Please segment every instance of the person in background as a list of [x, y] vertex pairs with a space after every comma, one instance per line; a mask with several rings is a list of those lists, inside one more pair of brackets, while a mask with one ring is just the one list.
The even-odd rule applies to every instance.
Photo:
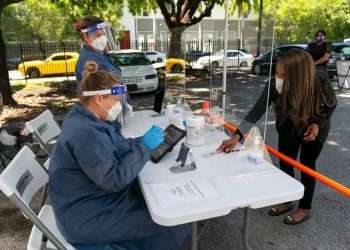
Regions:
[[315, 33], [315, 40], [309, 44], [308, 43], [307, 50], [311, 55], [318, 70], [322, 70], [326, 72], [327, 68], [327, 63], [331, 55], [332, 49], [331, 44], [326, 41], [326, 33], [324, 30], [320, 30]]
[[107, 71], [113, 73], [116, 77], [121, 78], [121, 70], [117, 66], [113, 64], [111, 60], [107, 54], [110, 50], [116, 49], [116, 45], [111, 31], [108, 23], [101, 19], [95, 16], [86, 16], [81, 19], [74, 20], [73, 27], [79, 32], [84, 44], [80, 52], [80, 56], [76, 65], [76, 76], [77, 82], [79, 85], [82, 79], [82, 74], [84, 70], [84, 66], [87, 61], [95, 61], [98, 65], [99, 69]]
[[[249, 130], [261, 117], [266, 111], [266, 104], [275, 103], [276, 127], [278, 134], [278, 151], [295, 160], [300, 151], [300, 162], [314, 170], [316, 169], [316, 160], [320, 154], [329, 132], [331, 116], [337, 104], [335, 93], [324, 71], [315, 71], [315, 65], [312, 58], [309, 53], [299, 49], [291, 49], [280, 57], [277, 63], [276, 70], [276, 77], [271, 81], [270, 94], [268, 83], [257, 102], [239, 126], [239, 129], [232, 135], [231, 139], [223, 141], [218, 151], [230, 152], [237, 142], [244, 139], [243, 134]], [[298, 208], [284, 219], [284, 223], [294, 225], [302, 222], [309, 218], [309, 213], [311, 208], [315, 185], [315, 179], [302, 172], [301, 175], [301, 181], [305, 188], [304, 196], [299, 202]], [[269, 213], [272, 216], [277, 216], [292, 210], [293, 208], [292, 203], [286, 203], [272, 207]], [[294, 178], [294, 172], [293, 167], [280, 160], [280, 169]]]
[[92, 249], [97, 250], [149, 250], [179, 250], [190, 231], [187, 225], [172, 227], [163, 227], [153, 222], [147, 208], [137, 182], [137, 176], [150, 158], [151, 153], [164, 139], [163, 130], [157, 126], [153, 126], [141, 137], [130, 139], [124, 137], [121, 132], [120, 127], [114, 120], [122, 111], [120, 97], [126, 93], [126, 88], [120, 85], [119, 79], [111, 73], [106, 71], [97, 69], [97, 64], [93, 62], [88, 62], [81, 83], [81, 90], [80, 103], [76, 104], [66, 116], [63, 124], [61, 133], [50, 160], [49, 175], [49, 194], [57, 221], [58, 227], [67, 240], [76, 248], [82, 250]]
[[[73, 20], [73, 27], [79, 32], [84, 44], [80, 52], [79, 58], [76, 65], [76, 77], [78, 94], [80, 90], [80, 83], [83, 76], [84, 66], [87, 61], [95, 61], [98, 65], [99, 69], [110, 72], [121, 80], [122, 77], [120, 68], [112, 62], [111, 58], [108, 56], [108, 52], [117, 48], [113, 34], [108, 23], [105, 21], [95, 16], [88, 15], [80, 19]], [[132, 111], [131, 101], [128, 95], [123, 95], [120, 100], [123, 107], [122, 115], [118, 116], [118, 121], [123, 125]]]

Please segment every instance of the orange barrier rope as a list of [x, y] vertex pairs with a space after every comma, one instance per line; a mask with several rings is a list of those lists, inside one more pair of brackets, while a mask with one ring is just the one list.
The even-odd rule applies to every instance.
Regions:
[[[266, 147], [267, 151], [276, 157], [305, 173], [312, 177], [328, 186], [347, 197], [350, 197], [350, 189], [327, 177], [321, 174], [314, 170], [313, 170], [297, 161], [279, 152], [270, 146], [265, 144], [264, 146]], [[231, 123], [225, 121], [224, 128], [225, 128], [233, 132], [234, 132], [238, 129]]]

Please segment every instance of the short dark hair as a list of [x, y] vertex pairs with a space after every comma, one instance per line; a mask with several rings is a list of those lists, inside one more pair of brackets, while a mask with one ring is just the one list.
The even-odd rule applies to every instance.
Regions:
[[76, 30], [80, 32], [83, 29], [87, 28], [87, 27], [92, 25], [97, 24], [104, 22], [104, 20], [98, 17], [90, 15], [86, 15], [88, 16], [85, 16], [81, 19], [77, 19], [73, 20], [73, 25]]
[[326, 36], [326, 32], [325, 31], [320, 29], [321, 30], [319, 30], [315, 33], [315, 37], [320, 33], [321, 33], [325, 36]]

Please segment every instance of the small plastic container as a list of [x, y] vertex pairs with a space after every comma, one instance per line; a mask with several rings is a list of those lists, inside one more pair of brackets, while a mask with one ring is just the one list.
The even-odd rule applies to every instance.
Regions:
[[191, 116], [186, 119], [186, 128], [187, 132], [186, 141], [187, 144], [193, 146], [200, 146], [204, 144], [205, 142], [205, 121], [204, 117], [200, 116]]

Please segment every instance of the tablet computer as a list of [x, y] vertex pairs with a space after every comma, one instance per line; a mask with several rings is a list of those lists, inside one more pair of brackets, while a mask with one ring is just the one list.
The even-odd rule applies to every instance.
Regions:
[[151, 160], [155, 163], [159, 162], [164, 156], [166, 153], [170, 152], [173, 148], [180, 140], [186, 136], [186, 131], [179, 128], [172, 124], [170, 124], [164, 131], [164, 142], [162, 143], [155, 149], [154, 150], [151, 155]]

